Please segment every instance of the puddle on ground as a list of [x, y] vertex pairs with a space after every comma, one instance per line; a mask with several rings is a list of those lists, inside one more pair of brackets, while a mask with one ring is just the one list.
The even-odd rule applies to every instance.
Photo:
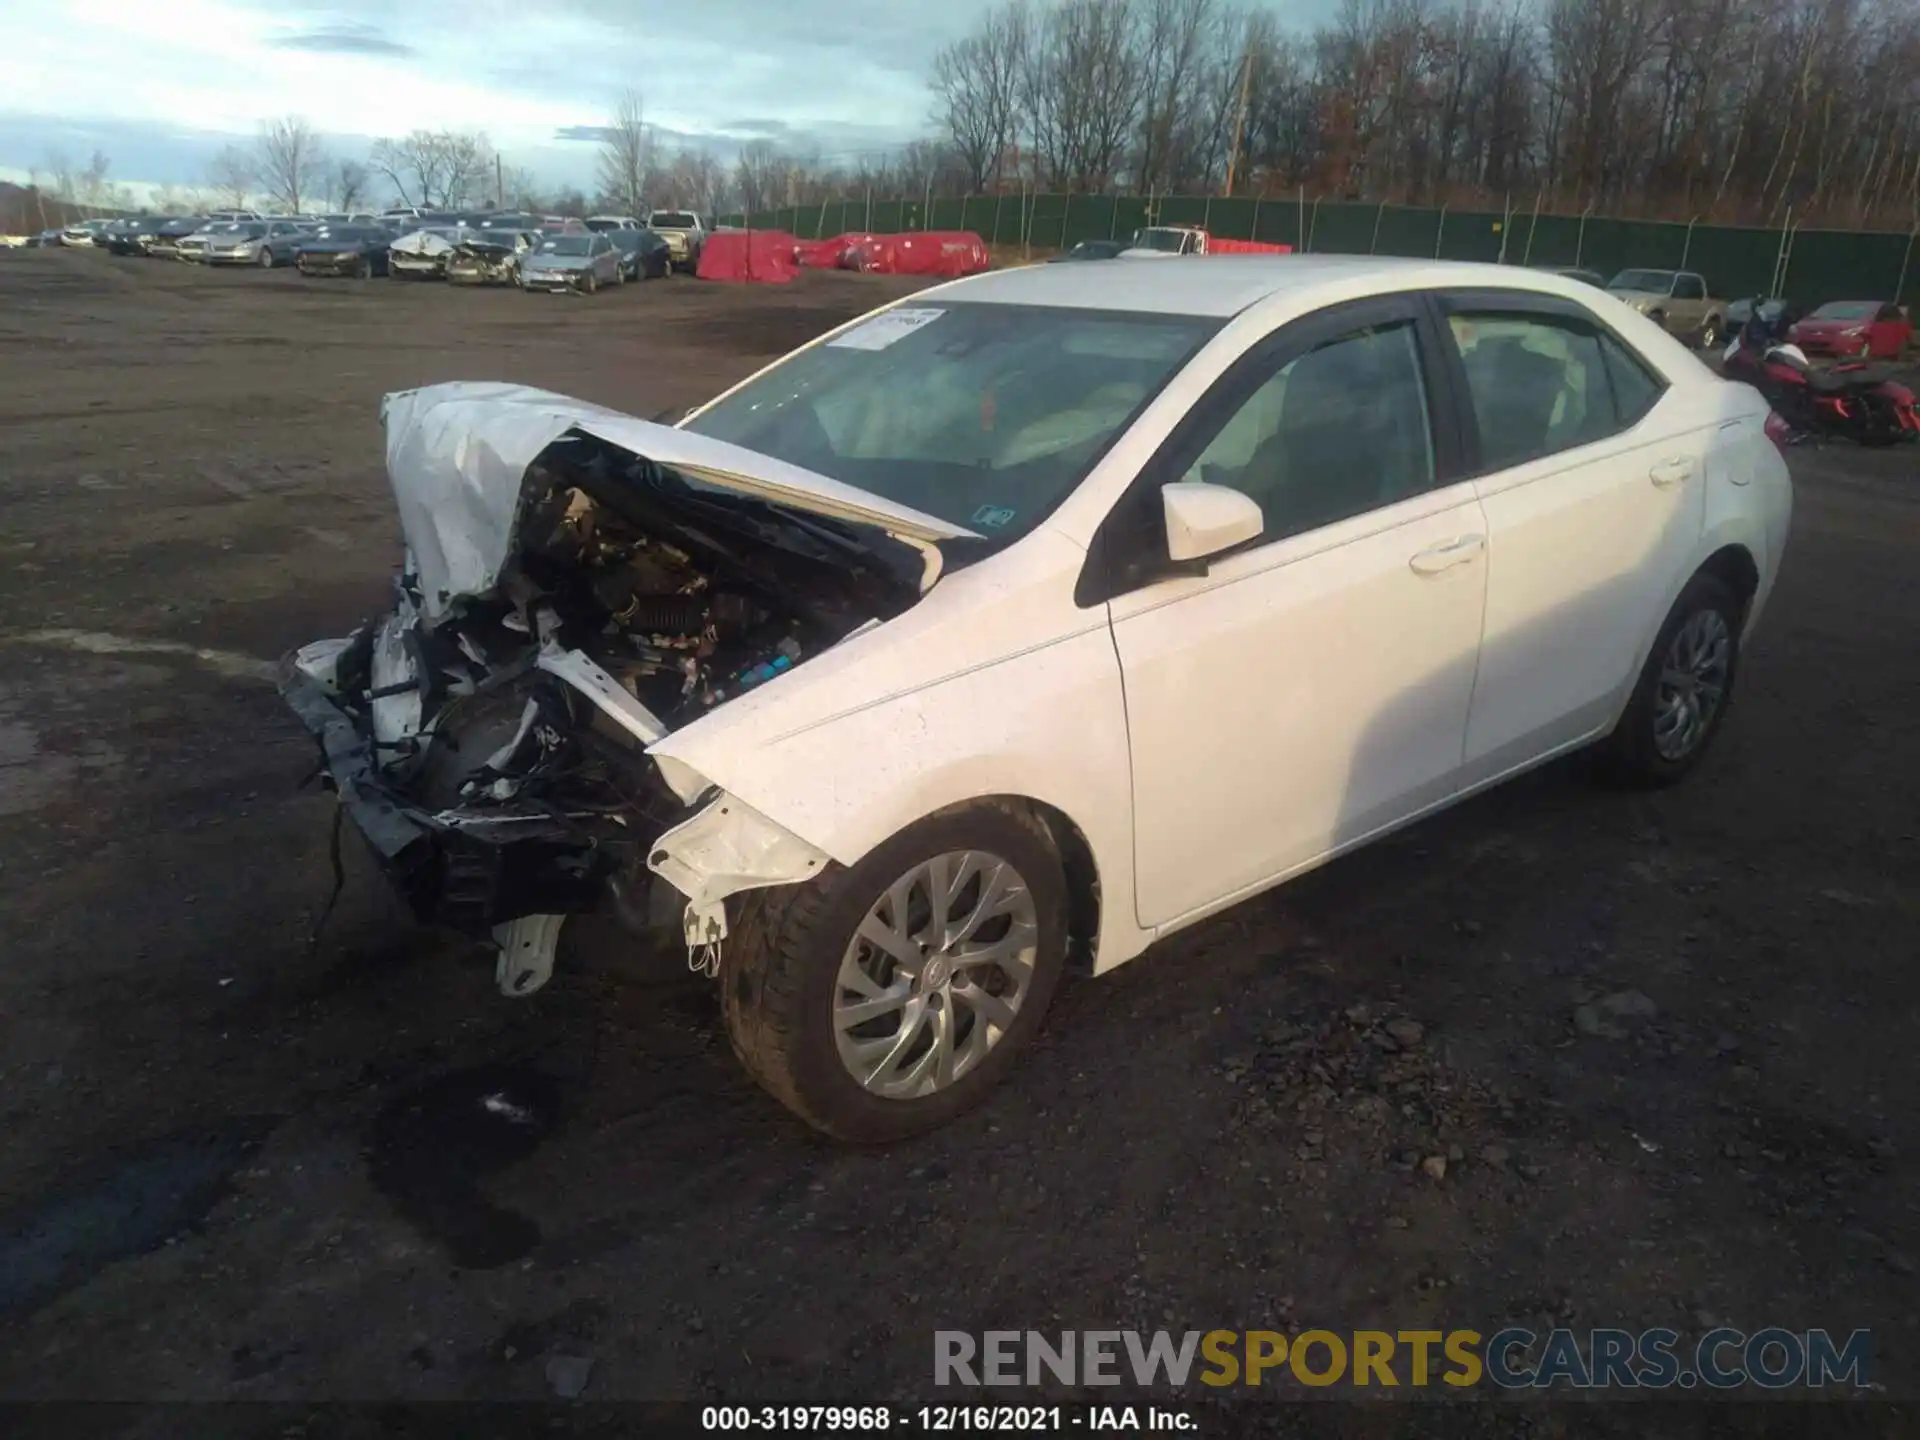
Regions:
[[415, 1229], [444, 1246], [460, 1268], [491, 1269], [524, 1257], [540, 1242], [540, 1229], [532, 1218], [493, 1204], [480, 1190], [483, 1178], [528, 1156], [553, 1133], [561, 1116], [559, 1080], [525, 1066], [489, 1065], [448, 1074], [423, 1087], [403, 1094], [384, 1107], [372, 1126], [369, 1155], [371, 1181]]
[[74, 1179], [0, 1219], [0, 1318], [28, 1313], [81, 1284], [111, 1264], [155, 1250], [175, 1236], [197, 1225], [227, 1191], [229, 1177], [258, 1147], [275, 1122], [262, 1119], [237, 1119], [214, 1131], [187, 1132], [110, 1154], [89, 1174]]

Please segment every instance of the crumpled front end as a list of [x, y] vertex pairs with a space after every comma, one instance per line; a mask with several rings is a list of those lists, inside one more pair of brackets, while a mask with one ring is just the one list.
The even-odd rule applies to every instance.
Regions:
[[550, 973], [560, 917], [608, 906], [629, 925], [684, 923], [690, 946], [724, 932], [724, 894], [815, 874], [827, 857], [681, 769], [668, 773], [649, 747], [743, 693], [773, 684], [817, 653], [915, 602], [923, 580], [918, 551], [877, 531], [866, 561], [818, 522], [772, 524], [765, 502], [690, 484], [611, 436], [692, 457], [720, 459], [718, 444], [520, 386], [458, 385], [388, 397], [389, 467], [409, 548], [390, 612], [343, 638], [307, 644], [284, 661], [281, 693], [318, 744], [323, 776], [416, 916], [499, 944], [502, 989], [527, 994]]
[[449, 259], [446, 271], [446, 279], [453, 284], [510, 285], [518, 279], [518, 257], [512, 249], [505, 246], [462, 244]]

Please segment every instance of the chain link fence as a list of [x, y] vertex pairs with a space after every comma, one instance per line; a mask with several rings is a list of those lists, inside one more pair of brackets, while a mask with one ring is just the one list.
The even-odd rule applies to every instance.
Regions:
[[784, 230], [810, 240], [858, 230], [884, 234], [921, 230], [970, 230], [996, 246], [1052, 251], [1094, 238], [1123, 238], [1150, 223], [1199, 225], [1223, 237], [1289, 244], [1302, 253], [1380, 254], [1544, 266], [1581, 266], [1608, 275], [1629, 266], [1696, 270], [1720, 299], [1779, 294], [1810, 305], [1836, 299], [1920, 300], [1914, 233], [1740, 227], [1478, 210], [1434, 209], [1307, 199], [1011, 194], [960, 198], [857, 199], [720, 217], [720, 224]]

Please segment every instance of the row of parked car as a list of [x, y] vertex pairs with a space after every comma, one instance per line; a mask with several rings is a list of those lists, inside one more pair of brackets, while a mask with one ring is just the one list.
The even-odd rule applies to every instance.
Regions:
[[120, 254], [266, 269], [289, 265], [307, 276], [444, 280], [452, 283], [516, 285], [525, 290], [577, 290], [585, 292], [696, 268], [706, 232], [697, 214], [655, 210], [646, 218], [600, 214], [583, 220], [514, 212], [427, 213], [410, 209], [279, 218], [242, 210], [187, 217], [152, 216], [85, 221], [35, 237], [38, 243], [96, 247]]

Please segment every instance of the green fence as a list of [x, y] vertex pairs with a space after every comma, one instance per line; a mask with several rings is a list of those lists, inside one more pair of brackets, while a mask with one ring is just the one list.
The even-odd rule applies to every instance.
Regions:
[[1920, 300], [1920, 266], [1912, 233], [1766, 229], [1554, 215], [1406, 207], [1311, 200], [1180, 197], [1146, 197], [1013, 194], [962, 198], [848, 200], [722, 217], [719, 223], [789, 231], [804, 238], [822, 238], [850, 231], [964, 230], [998, 245], [1052, 250], [1093, 238], [1120, 238], [1149, 223], [1200, 225], [1221, 236], [1289, 244], [1306, 253], [1359, 253], [1542, 265], [1578, 265], [1608, 274], [1629, 266], [1690, 269], [1704, 274], [1714, 294], [1725, 298], [1781, 292], [1810, 305], [1837, 298]]

